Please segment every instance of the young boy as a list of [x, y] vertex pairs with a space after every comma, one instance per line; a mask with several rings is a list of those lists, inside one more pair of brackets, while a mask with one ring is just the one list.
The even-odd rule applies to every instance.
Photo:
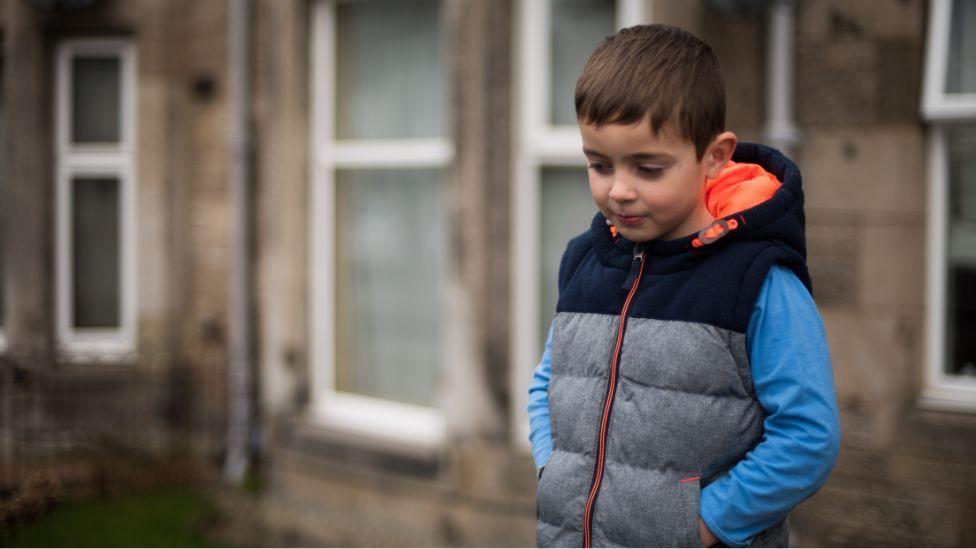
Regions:
[[725, 127], [724, 83], [719, 65], [709, 46], [682, 29], [661, 25], [640, 25], [606, 38], [591, 56], [577, 84], [575, 102], [592, 195], [598, 209], [589, 230], [569, 241], [559, 269], [559, 297], [544, 353], [529, 390], [530, 437], [539, 474], [537, 493], [537, 542], [539, 546], [789, 546], [788, 513], [822, 486], [836, 461], [840, 439], [832, 367], [805, 260], [803, 197], [798, 167], [777, 149], [741, 142]]

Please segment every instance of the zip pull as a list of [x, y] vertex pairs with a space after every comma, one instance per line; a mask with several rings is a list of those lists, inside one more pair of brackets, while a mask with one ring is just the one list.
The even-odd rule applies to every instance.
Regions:
[[644, 242], [639, 242], [634, 244], [633, 258], [628, 275], [621, 287], [621, 289], [629, 291], [633, 285], [639, 273], [644, 256]]

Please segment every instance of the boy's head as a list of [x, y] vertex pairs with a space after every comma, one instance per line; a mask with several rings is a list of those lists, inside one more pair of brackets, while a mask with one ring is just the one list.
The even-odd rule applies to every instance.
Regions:
[[635, 241], [678, 238], [697, 231], [712, 221], [703, 201], [705, 180], [718, 176], [735, 149], [735, 133], [724, 131], [725, 115], [724, 79], [717, 59], [708, 45], [683, 29], [656, 24], [625, 28], [603, 40], [589, 59], [577, 83], [575, 98], [577, 116], [587, 158], [591, 193], [601, 211], [626, 238]]

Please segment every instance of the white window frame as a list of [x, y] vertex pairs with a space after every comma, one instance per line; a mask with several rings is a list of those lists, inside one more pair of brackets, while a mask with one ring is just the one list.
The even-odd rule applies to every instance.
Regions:
[[926, 343], [924, 380], [918, 399], [918, 405], [924, 408], [976, 412], [976, 378], [945, 373], [946, 347], [946, 318], [948, 261], [948, 160], [947, 127], [950, 123], [976, 122], [976, 94], [946, 94], [944, 90], [949, 53], [950, 25], [952, 0], [931, 0], [921, 114], [930, 124], [928, 131], [928, 189], [929, 211], [927, 226]]
[[[4, 324], [0, 326], [0, 353], [6, 352], [8, 348], [8, 344], [6, 326], [9, 322], [9, 304], [4, 300], [3, 306], [6, 310], [0, 311], [3, 315]], [[9, 102], [4, 91], [5, 87], [3, 83], [5, 76], [0, 79], [0, 102], [5, 113], [9, 111]], [[0, 197], [0, 206], [9, 198], [9, 182], [4, 182], [4, 196]], [[4, 71], [6, 63], [6, 58], [0, 53], [0, 72]], [[5, 272], [0, 280], [4, 283], [0, 285], [0, 292], [5, 292], [4, 284], [6, 284], [7, 272]], [[6, 132], [5, 126], [9, 117], [5, 115], [3, 120], [4, 124], [0, 125], [0, 132]], [[9, 261], [4, 261], [4, 269], [8, 269]], [[10, 237], [4, 234], [5, 239]]]
[[435, 450], [441, 447], [446, 437], [445, 413], [440, 409], [339, 391], [335, 385], [335, 309], [334, 290], [336, 275], [334, 215], [336, 197], [335, 170], [345, 168], [446, 168], [454, 159], [454, 144], [450, 138], [422, 138], [337, 140], [335, 136], [336, 58], [336, 5], [340, 0], [317, 0], [312, 6], [311, 50], [309, 73], [311, 77], [310, 106], [312, 113], [310, 147], [310, 249], [309, 294], [311, 299], [310, 316], [310, 376], [311, 398], [307, 419], [330, 430], [410, 449]]
[[[135, 186], [136, 84], [136, 59], [134, 46], [129, 39], [93, 39], [66, 39], [57, 45], [55, 68], [55, 152], [56, 164], [55, 187], [55, 275], [56, 333], [61, 357], [70, 361], [119, 360], [134, 351], [136, 339], [136, 190]], [[73, 311], [72, 280], [72, 179], [79, 176], [117, 178], [119, 183], [120, 324], [118, 328], [75, 328], [72, 324]], [[71, 91], [69, 79], [72, 58], [78, 55], [117, 56], [120, 61], [120, 141], [116, 143], [94, 144], [75, 144], [71, 142]]]
[[976, 93], [958, 93], [950, 94], [945, 92], [946, 75], [950, 44], [952, 0], [931, 0], [930, 11], [922, 106], [922, 116], [930, 122], [949, 122], [972, 118], [976, 112]]
[[[513, 156], [511, 248], [513, 252], [511, 275], [513, 293], [511, 317], [512, 335], [511, 354], [513, 361], [509, 383], [515, 397], [511, 399], [510, 428], [516, 449], [531, 451], [529, 439], [530, 429], [527, 418], [528, 388], [532, 373], [539, 362], [544, 343], [537, 335], [540, 293], [539, 280], [540, 266], [539, 262], [540, 246], [536, 237], [540, 232], [541, 169], [545, 167], [583, 167], [585, 163], [578, 125], [553, 125], [550, 120], [551, 73], [550, 29], [552, 0], [519, 0], [517, 8], [514, 64], [517, 76], [513, 102], [516, 119]], [[647, 0], [616, 0], [616, 26], [621, 28], [651, 21], [651, 14]]]

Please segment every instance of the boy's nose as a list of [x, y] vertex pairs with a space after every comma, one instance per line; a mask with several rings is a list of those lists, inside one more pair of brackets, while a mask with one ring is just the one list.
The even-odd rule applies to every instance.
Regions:
[[609, 193], [609, 198], [619, 202], [624, 202], [636, 199], [636, 192], [627, 177], [615, 174], [613, 177]]

